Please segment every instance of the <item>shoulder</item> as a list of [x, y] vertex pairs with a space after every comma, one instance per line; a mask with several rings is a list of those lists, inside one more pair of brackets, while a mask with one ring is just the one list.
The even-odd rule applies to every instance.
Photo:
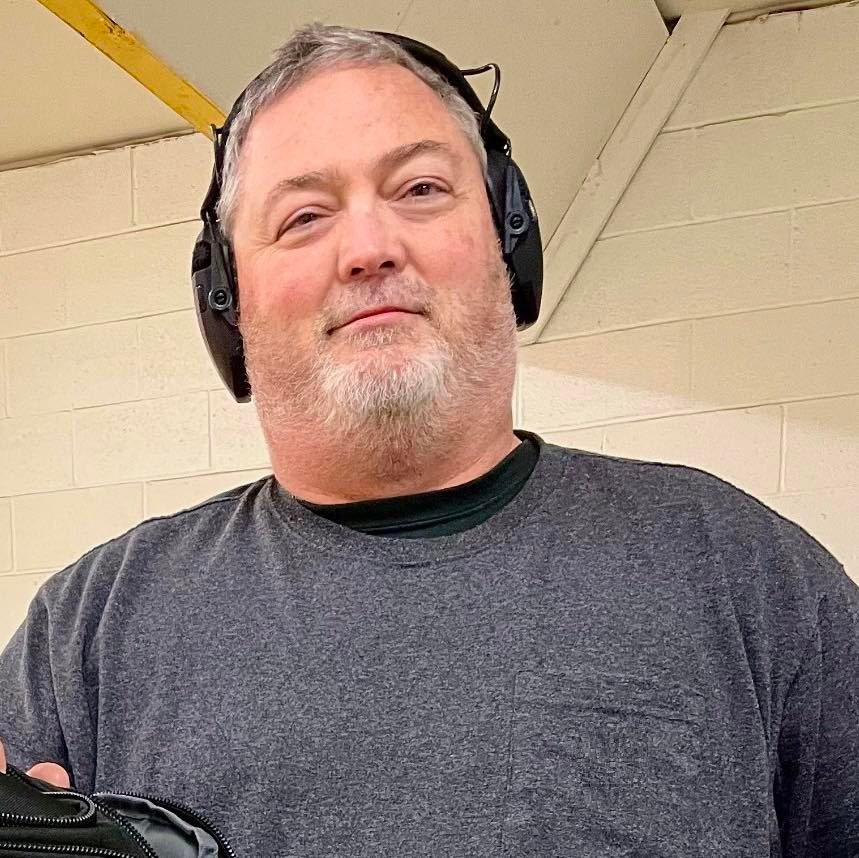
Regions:
[[567, 450], [567, 492], [575, 493], [587, 485], [596, 528], [605, 519], [613, 523], [605, 530], [614, 539], [628, 538], [623, 554], [656, 574], [655, 563], [666, 567], [679, 588], [693, 592], [713, 623], [736, 627], [743, 637], [746, 656], [762, 650], [778, 656], [785, 679], [791, 677], [809, 642], [819, 636], [831, 638], [829, 647], [859, 633], [859, 589], [840, 563], [815, 537], [753, 496], [717, 476], [697, 468]]
[[50, 604], [76, 604], [85, 599], [90, 603], [104, 603], [119, 579], [158, 565], [168, 560], [177, 567], [181, 566], [184, 558], [201, 558], [219, 544], [224, 533], [232, 527], [246, 532], [255, 518], [255, 507], [271, 476], [222, 492], [202, 502], [173, 514], [146, 519], [126, 532], [93, 548], [72, 564], [54, 574], [40, 589], [36, 597]]
[[623, 457], [602, 453], [563, 448], [553, 444], [546, 444], [546, 450], [567, 460], [567, 474], [573, 484], [584, 482], [588, 489], [614, 498], [619, 503], [638, 509], [642, 508], [645, 502], [656, 502], [661, 507], [691, 504], [717, 515], [721, 514], [740, 513], [751, 518], [780, 518], [777, 513], [746, 492], [714, 474], [692, 466]]
[[822, 544], [799, 525], [783, 516], [752, 495], [712, 473], [690, 466], [647, 461], [589, 452], [565, 450], [559, 454], [568, 457], [567, 473], [570, 491], [576, 491], [584, 483], [604, 515], [632, 521], [645, 521], [664, 538], [698, 538], [702, 547], [721, 565], [729, 579], [742, 581], [754, 576], [760, 584], [769, 579], [776, 588], [790, 585], [805, 592], [811, 599], [843, 586], [846, 575], [840, 563]]

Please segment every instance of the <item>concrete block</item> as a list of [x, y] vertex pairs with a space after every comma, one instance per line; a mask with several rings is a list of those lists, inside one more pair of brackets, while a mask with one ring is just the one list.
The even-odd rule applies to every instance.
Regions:
[[604, 236], [629, 230], [646, 228], [691, 220], [690, 185], [691, 147], [694, 137], [691, 131], [662, 135], [657, 138], [614, 211], [604, 230]]
[[11, 499], [4, 498], [0, 500], [0, 572], [6, 572], [12, 569], [13, 560], [12, 545], [11, 510]]
[[790, 116], [767, 116], [697, 129], [691, 177], [692, 209], [694, 217], [719, 216], [781, 206], [786, 208], [796, 203], [795, 184], [797, 170], [803, 167], [797, 164], [797, 146], [793, 136], [793, 123]]
[[165, 516], [197, 505], [216, 495], [233, 488], [253, 482], [271, 473], [270, 469], [256, 469], [250, 470], [208, 474], [179, 479], [152, 481], [145, 484], [145, 517]]
[[859, 11], [854, 4], [846, 3], [825, 8], [773, 15], [724, 27], [667, 124], [671, 128], [723, 121], [731, 117], [777, 111], [837, 100], [856, 99], [859, 95], [859, 65], [855, 61], [856, 46], [859, 42]]
[[143, 516], [143, 486], [139, 483], [108, 486], [52, 493], [25, 495], [14, 498], [16, 553], [17, 570], [61, 568], [74, 562], [89, 550], [125, 532], [141, 521]]
[[72, 331], [63, 331], [53, 334], [40, 334], [8, 340], [6, 346], [9, 356], [9, 412], [15, 416], [26, 414], [44, 414], [54, 411], [66, 411], [71, 409], [74, 396], [72, 392], [74, 336]]
[[856, 264], [859, 254], [859, 201], [853, 201], [798, 209], [794, 214], [793, 258], [791, 264], [790, 291], [795, 301], [836, 298], [859, 294], [859, 269]]
[[221, 387], [222, 383], [213, 365], [200, 332], [195, 311], [182, 311], [178, 313], [163, 314], [138, 321], [142, 372], [141, 383], [141, 397], [148, 398]]
[[850, 301], [794, 307], [695, 321], [693, 344], [693, 393], [695, 401], [701, 405], [736, 406], [859, 392], [859, 349], [856, 344], [859, 327], [859, 299]]
[[835, 106], [796, 111], [782, 116], [766, 116], [697, 129], [692, 172], [692, 209], [694, 217], [712, 217], [776, 207], [786, 207], [859, 195], [859, 167], [852, 144], [859, 132], [859, 101]]
[[546, 442], [573, 449], [595, 452], [602, 452], [604, 440], [604, 431], [602, 427], [596, 427], [587, 429], [542, 433], [538, 433]]
[[0, 172], [0, 250], [8, 251], [53, 244], [115, 232], [132, 227], [130, 151], [126, 148], [77, 157], [54, 163]]
[[11, 337], [60, 329], [64, 327], [106, 322], [184, 309], [193, 307], [190, 274], [191, 255], [199, 224], [192, 223], [168, 226], [4, 257], [0, 257], [0, 296], [4, 310], [0, 317], [0, 337]]
[[142, 225], [184, 220], [194, 220], [199, 218], [200, 207], [211, 179], [213, 160], [213, 150], [211, 142], [202, 133], [165, 139], [133, 147], [133, 158], [135, 207], [135, 222]]
[[53, 412], [137, 399], [139, 387], [139, 354], [135, 321], [123, 321], [13, 339], [7, 341], [10, 415], [18, 415]]
[[719, 121], [743, 115], [752, 115], [793, 104], [791, 80], [798, 71], [793, 66], [796, 49], [796, 20], [794, 15], [782, 14], [724, 26], [667, 123], [667, 129]]
[[691, 466], [714, 474], [754, 495], [777, 491], [779, 486], [781, 431], [781, 410], [779, 405], [759, 408], [685, 415], [605, 426], [605, 452], [623, 457]]
[[859, 10], [855, 3], [845, 3], [828, 7], [796, 13], [796, 47], [792, 60], [791, 72], [788, 76], [791, 85], [792, 102], [796, 104], [809, 104], [835, 100], [859, 98], [859, 65], [856, 61], [856, 48], [859, 43]]
[[0, 496], [57, 490], [72, 486], [72, 431], [71, 414], [65, 413], [48, 416], [30, 416], [0, 420]]
[[[847, 396], [837, 398], [786, 404], [785, 449], [785, 491], [800, 491], [839, 487], [859, 487], [859, 396]], [[853, 527], [859, 536], [858, 521]]]
[[206, 392], [82, 410], [74, 413], [75, 447], [74, 456], [76, 485], [83, 486], [126, 482], [154, 477], [175, 475], [206, 470], [209, 463], [208, 406]]
[[6, 344], [0, 339], [0, 420], [8, 416], [7, 405], [6, 358], [5, 359]]
[[857, 162], [855, 142], [859, 133], [859, 101], [843, 104], [800, 111], [789, 115], [790, 133], [797, 144], [794, 162], [794, 202], [801, 204], [859, 196], [859, 162]]
[[220, 471], [231, 471], [255, 468], [270, 468], [270, 459], [254, 405], [250, 403], [240, 404], [235, 402], [229, 392], [224, 389], [210, 392], [212, 460], [212, 469]]
[[0, 257], [0, 301], [4, 310], [0, 315], [0, 337], [10, 337], [62, 328], [66, 323], [66, 296], [59, 265], [55, 264], [59, 253], [66, 247]]
[[689, 408], [689, 359], [691, 323], [679, 323], [531, 345], [520, 349], [519, 358], [522, 381], [522, 423], [536, 432], [565, 429], [618, 418], [661, 414]]
[[788, 269], [790, 257], [790, 214], [776, 213], [607, 238], [597, 241], [543, 332], [545, 339], [730, 312], [789, 303]]
[[834, 555], [854, 581], [859, 585], [859, 537], [857, 533], [856, 523], [859, 519], [859, 487], [852, 487], [803, 493], [769, 496], [764, 499], [767, 504], [788, 519], [798, 524], [806, 530]]
[[9, 408], [12, 415], [47, 413], [71, 409], [74, 397], [72, 390], [74, 337], [72, 332], [59, 332], [45, 335], [38, 335], [8, 340], [6, 346], [9, 356]]
[[42, 572], [34, 574], [14, 574], [0, 575], [0, 650], [4, 649], [6, 645], [26, 617], [29, 605], [41, 585], [51, 577], [52, 572]]
[[66, 248], [61, 262], [68, 296], [68, 320], [71, 325], [89, 324], [169, 312], [193, 307], [190, 274], [193, 243], [199, 231], [198, 222], [145, 230]]

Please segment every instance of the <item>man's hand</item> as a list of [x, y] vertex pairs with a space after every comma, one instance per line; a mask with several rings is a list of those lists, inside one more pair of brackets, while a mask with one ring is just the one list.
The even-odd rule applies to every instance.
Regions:
[[[58, 787], [65, 788], [70, 788], [70, 779], [68, 774], [59, 764], [48, 762], [43, 762], [35, 765], [28, 770], [27, 774]], [[6, 763], [5, 751], [1, 740], [0, 743], [0, 772], [5, 773], [7, 768]]]

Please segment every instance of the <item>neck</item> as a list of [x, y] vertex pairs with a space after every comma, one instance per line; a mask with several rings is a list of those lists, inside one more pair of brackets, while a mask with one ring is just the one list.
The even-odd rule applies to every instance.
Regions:
[[512, 431], [512, 416], [508, 408], [505, 413], [489, 419], [467, 423], [460, 421], [447, 427], [435, 427], [431, 435], [421, 438], [388, 436], [379, 444], [379, 435], [368, 432], [356, 438], [320, 438], [318, 432], [300, 431], [279, 440], [266, 432], [275, 477], [283, 488], [298, 498], [312, 503], [332, 504], [401, 496], [448, 488], [478, 478], [493, 468], [521, 442]]

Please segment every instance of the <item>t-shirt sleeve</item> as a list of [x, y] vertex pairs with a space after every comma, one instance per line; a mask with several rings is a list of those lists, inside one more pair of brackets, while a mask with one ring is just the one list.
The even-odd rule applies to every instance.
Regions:
[[831, 557], [828, 586], [818, 600], [817, 621], [787, 695], [778, 740], [778, 755], [773, 788], [784, 858], [854, 858], [859, 855], [859, 589]]
[[0, 738], [3, 742], [8, 762], [25, 769], [37, 761], [52, 761], [68, 767], [68, 759], [60, 721], [52, 674], [54, 667], [50, 650], [48, 613], [41, 589], [31, 603], [26, 617], [0, 656]]
[[56, 574], [42, 585], [30, 605], [25, 619], [0, 655], [0, 734], [10, 763], [23, 769], [43, 760], [59, 763], [70, 773], [72, 783], [82, 790], [91, 785], [95, 767], [95, 727], [92, 716], [95, 707], [86, 690], [96, 685], [86, 677], [86, 656], [99, 610], [91, 604], [85, 568], [70, 568]]

